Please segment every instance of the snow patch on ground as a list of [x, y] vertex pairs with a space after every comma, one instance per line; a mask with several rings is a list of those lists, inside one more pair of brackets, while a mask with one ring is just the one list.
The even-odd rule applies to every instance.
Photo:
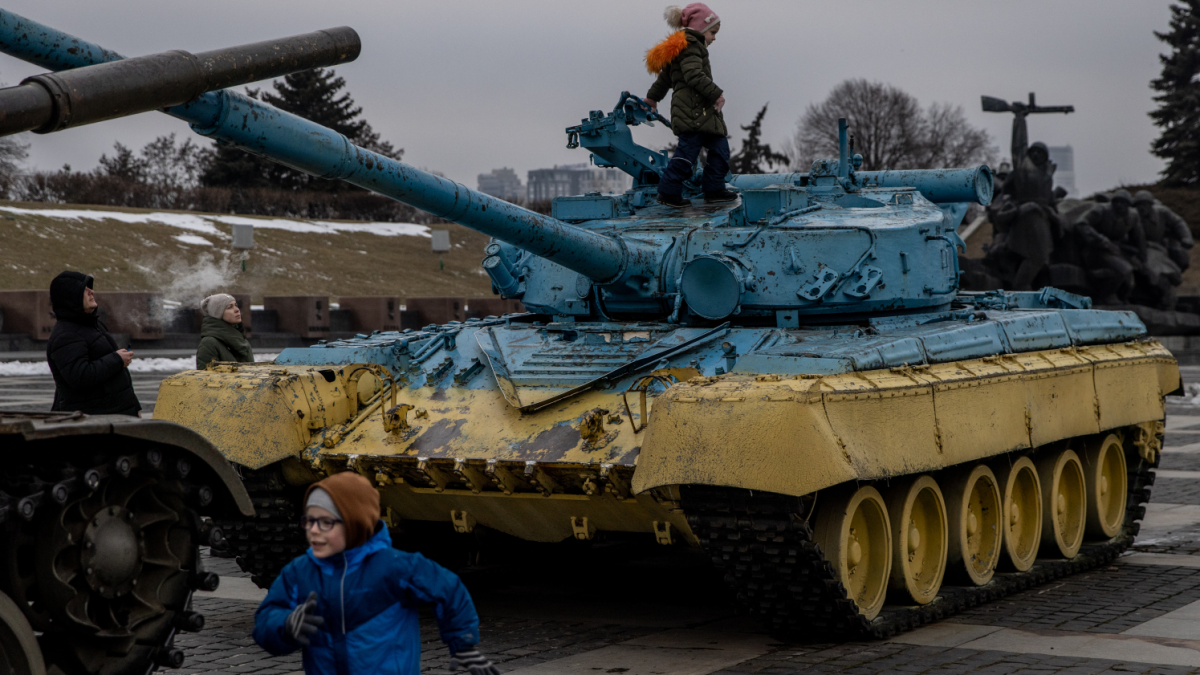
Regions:
[[237, 224], [248, 225], [264, 229], [277, 229], [300, 233], [325, 234], [340, 232], [366, 232], [384, 236], [420, 236], [428, 238], [432, 237], [429, 226], [406, 223], [385, 223], [381, 222], [359, 223], [343, 223], [324, 221], [299, 221], [283, 219], [266, 219], [216, 215], [207, 217], [211, 220], [231, 225]]
[[[429, 226], [407, 223], [367, 222], [363, 223], [344, 223], [324, 221], [308, 221], [216, 215], [155, 212], [157, 213], [126, 213], [115, 211], [72, 209], [31, 209], [0, 205], [0, 211], [14, 214], [76, 220], [114, 220], [125, 223], [156, 223], [190, 231], [227, 238], [213, 223], [248, 225], [263, 229], [274, 229], [307, 234], [330, 234], [344, 232], [364, 232], [384, 236], [416, 236], [432, 238]], [[200, 245], [213, 245], [193, 235], [179, 235], [174, 237], [185, 243]]]
[[[163, 372], [177, 372], [196, 368], [196, 362], [195, 357], [170, 358], [139, 358], [135, 356], [129, 367], [129, 372], [140, 373]], [[47, 376], [51, 374], [48, 363], [44, 361], [15, 361], [11, 362], [0, 362], [0, 377], [9, 376]], [[279, 353], [255, 354], [255, 362], [266, 362], [273, 361]]]
[[174, 235], [173, 238], [185, 244], [205, 246], [213, 246], [212, 242], [204, 238], [197, 235], [187, 234], [180, 235]]
[[158, 212], [154, 213], [126, 213], [118, 211], [110, 211], [75, 209], [30, 209], [0, 205], [0, 211], [16, 214], [75, 220], [115, 220], [120, 222], [133, 224], [148, 223], [158, 223], [178, 228], [222, 237], [226, 237], [212, 223], [200, 216], [191, 214]]
[[1181, 396], [1167, 396], [1167, 403], [1179, 405], [1193, 405], [1200, 406], [1200, 384], [1196, 383], [1184, 384], [1184, 394]]

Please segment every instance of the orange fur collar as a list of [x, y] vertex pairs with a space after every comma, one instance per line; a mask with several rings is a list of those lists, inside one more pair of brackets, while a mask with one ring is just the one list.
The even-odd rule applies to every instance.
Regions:
[[648, 72], [652, 74], [657, 75], [673, 61], [687, 46], [687, 39], [685, 31], [681, 30], [674, 33], [646, 52], [645, 61]]

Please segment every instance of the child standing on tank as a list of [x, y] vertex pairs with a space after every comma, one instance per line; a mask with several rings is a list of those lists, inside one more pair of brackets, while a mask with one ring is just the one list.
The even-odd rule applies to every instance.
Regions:
[[471, 675], [500, 675], [494, 665], [475, 649], [479, 639], [478, 617], [469, 593], [456, 575], [418, 554], [394, 550], [388, 531], [380, 519], [380, 495], [365, 477], [353, 472], [340, 472], [308, 487], [301, 525], [311, 546], [306, 553], [285, 566], [257, 611], [253, 639], [267, 651], [278, 656], [303, 648], [303, 664], [306, 675], [370, 674], [375, 675], [419, 675], [421, 646], [418, 610], [420, 604], [434, 603], [441, 637], [451, 651], [450, 669], [467, 669]]
[[737, 195], [726, 189], [724, 178], [728, 170], [730, 151], [722, 111], [725, 101], [722, 90], [713, 82], [708, 52], [720, 27], [720, 17], [703, 3], [695, 2], [684, 7], [670, 6], [663, 14], [669, 26], [676, 31], [646, 53], [646, 65], [649, 72], [658, 76], [643, 101], [654, 109], [669, 91], [673, 91], [670, 120], [673, 131], [678, 138], [677, 147], [658, 185], [658, 203], [677, 208], [689, 207], [690, 201], [682, 197], [684, 181], [691, 178], [701, 147], [708, 150], [703, 176], [704, 201], [709, 204], [736, 200]]

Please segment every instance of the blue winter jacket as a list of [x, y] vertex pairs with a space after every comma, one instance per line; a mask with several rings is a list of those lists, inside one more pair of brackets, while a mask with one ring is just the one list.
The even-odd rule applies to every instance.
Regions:
[[479, 642], [478, 617], [468, 591], [456, 575], [419, 554], [393, 550], [386, 527], [381, 527], [367, 543], [326, 559], [317, 559], [310, 551], [286, 565], [256, 612], [254, 640], [271, 654], [282, 655], [295, 651], [300, 646], [284, 635], [288, 615], [314, 591], [319, 595], [316, 613], [325, 618], [324, 628], [311, 637], [311, 646], [304, 649], [303, 664], [306, 675], [420, 675], [420, 636], [417, 611], [421, 603], [434, 603], [441, 637], [453, 653], [470, 648]]

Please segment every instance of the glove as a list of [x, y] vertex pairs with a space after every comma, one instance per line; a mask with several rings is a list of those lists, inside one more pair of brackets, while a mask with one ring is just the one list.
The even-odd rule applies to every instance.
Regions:
[[450, 670], [467, 669], [471, 675], [500, 675], [499, 671], [494, 664], [493, 664], [477, 650], [472, 649], [459, 652], [453, 655], [450, 661]]
[[316, 633], [325, 623], [325, 619], [315, 613], [317, 601], [317, 594], [315, 591], [310, 593], [306, 601], [297, 607], [289, 616], [285, 625], [286, 635], [294, 642], [306, 647], [310, 645], [309, 636]]

